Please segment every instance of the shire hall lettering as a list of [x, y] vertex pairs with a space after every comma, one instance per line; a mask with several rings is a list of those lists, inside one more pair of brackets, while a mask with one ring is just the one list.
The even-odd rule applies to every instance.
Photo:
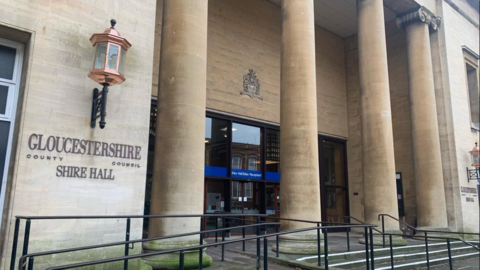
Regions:
[[103, 142], [80, 139], [74, 138], [54, 136], [45, 136], [41, 134], [34, 134], [36, 133], [30, 135], [28, 141], [28, 145], [31, 150], [36, 150], [60, 153], [64, 153], [96, 156], [120, 158], [124, 159], [141, 160], [141, 147], [137, 146]]

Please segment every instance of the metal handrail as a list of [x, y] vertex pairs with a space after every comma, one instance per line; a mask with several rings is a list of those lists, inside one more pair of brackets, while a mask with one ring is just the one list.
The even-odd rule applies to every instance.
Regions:
[[[346, 218], [355, 220], [356, 221], [360, 223], [361, 224], [367, 224], [362, 221], [352, 216], [344, 216], [344, 220]], [[373, 228], [373, 230], [381, 234], [383, 234], [380, 230]], [[352, 222], [348, 223], [351, 224], [351, 223]]]
[[[97, 260], [88, 262], [77, 263], [68, 265], [50, 267], [45, 270], [59, 270], [82, 267], [87, 266], [126, 260], [135, 259], [152, 256], [173, 253], [180, 252], [180, 265], [182, 265], [183, 259], [183, 252], [191, 250], [201, 250], [205, 248], [210, 247], [217, 245], [222, 245], [235, 243], [247, 240], [257, 240], [264, 239], [264, 248], [268, 247], [266, 239], [270, 237], [303, 232], [314, 230], [322, 230], [326, 233], [328, 229], [339, 228], [372, 228], [378, 226], [376, 225], [357, 224], [359, 225], [337, 226], [320, 226], [301, 229], [294, 230], [259, 236], [253, 236], [239, 239], [224, 241], [217, 243], [213, 243], [187, 247], [174, 249], [163, 251], [152, 252], [106, 259]], [[325, 254], [329, 253], [327, 247], [325, 247]], [[264, 262], [265, 264], [268, 256], [264, 256]], [[181, 266], [180, 269], [184, 269]]]
[[[210, 217], [220, 218], [245, 217], [256, 217], [258, 222], [261, 217], [267, 217], [267, 214], [220, 214], [222, 215], [214, 214], [188, 214], [186, 215], [121, 215], [101, 216], [97, 215], [77, 216], [16, 216], [11, 257], [10, 264], [10, 270], [14, 270], [15, 268], [17, 247], [21, 219], [26, 220], [22, 252], [22, 256], [26, 255], [28, 252], [31, 224], [31, 220], [70, 220], [74, 219], [78, 220], [87, 219], [126, 219], [127, 222], [126, 227], [126, 241], [129, 241], [130, 233], [130, 220], [133, 219], [156, 218], [194, 218], [198, 217], [202, 219]], [[125, 247], [125, 254], [128, 255], [128, 243]], [[21, 269], [24, 270], [25, 266], [20, 265]]]
[[240, 217], [238, 216], [247, 217], [249, 216], [254, 217], [266, 217], [269, 215], [263, 214], [188, 214], [186, 215], [113, 215], [101, 216], [97, 215], [85, 216], [16, 216], [16, 218], [20, 219], [41, 220], [46, 220], [69, 219], [114, 219], [129, 218], [133, 219], [142, 218], [184, 218], [207, 217]]
[[96, 245], [86, 246], [74, 248], [56, 250], [33, 253], [28, 254], [24, 255], [20, 258], [19, 262], [22, 266], [24, 264], [27, 258], [43, 256], [57, 254], [91, 249], [121, 245], [129, 244], [140, 243], [157, 240], [161, 240], [182, 237], [219, 231], [225, 231], [233, 229], [239, 229], [244, 228], [261, 226], [270, 225], [277, 225], [280, 223], [262, 223], [260, 224], [255, 224], [233, 227], [202, 231], [187, 233], [171, 235], [166, 236], [149, 238], [133, 240], [116, 242], [109, 243]]
[[[393, 255], [392, 244], [392, 236], [398, 236], [414, 238], [414, 236], [398, 234], [385, 233], [385, 227], [384, 229], [385, 224], [384, 217], [386, 216], [395, 220], [402, 224], [407, 226], [417, 232], [423, 232], [424, 236], [423, 236], [425, 243], [425, 249], [427, 266], [428, 270], [430, 267], [430, 263], [428, 243], [428, 239], [447, 240], [447, 246], [449, 262], [450, 269], [453, 270], [453, 265], [451, 253], [450, 240], [458, 240], [467, 245], [475, 249], [480, 250], [479, 247], [469, 243], [460, 238], [444, 237], [428, 236], [428, 233], [449, 234], [457, 234], [476, 235], [480, 237], [480, 234], [476, 233], [468, 233], [460, 232], [444, 231], [424, 230], [418, 229], [388, 214], [378, 214], [378, 220], [382, 219], [382, 227], [383, 247], [385, 247], [385, 236], [388, 235], [390, 242], [391, 264], [392, 270], [394, 267]], [[418, 238], [422, 236], [417, 236]]]
[[381, 216], [386, 216], [391, 218], [409, 227], [418, 232], [436, 233], [455, 234], [475, 235], [479, 235], [480, 237], [480, 234], [476, 233], [472, 233], [453, 231], [446, 231], [430, 230], [426, 230], [418, 229], [404, 222], [403, 222], [396, 218], [388, 214], [380, 214], [378, 215], [378, 219], [379, 221]]

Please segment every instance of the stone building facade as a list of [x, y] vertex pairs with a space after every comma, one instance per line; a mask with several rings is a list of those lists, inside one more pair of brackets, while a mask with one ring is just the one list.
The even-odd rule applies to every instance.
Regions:
[[[9, 267], [16, 216], [183, 214], [198, 214], [225, 211], [236, 213], [262, 213], [283, 217], [341, 222], [344, 216], [351, 216], [368, 223], [378, 224], [377, 214], [385, 213], [419, 227], [479, 232], [479, 201], [476, 181], [469, 181], [466, 168], [471, 164], [469, 152], [479, 140], [479, 1], [461, 0], [267, 0], [28, 1], [0, 0], [0, 106], [0, 157], [3, 174], [0, 201], [1, 269]], [[92, 89], [99, 86], [87, 77], [92, 65], [90, 35], [104, 30], [112, 17], [118, 21], [116, 28], [132, 44], [125, 61], [125, 82], [109, 90], [106, 129], [90, 128]], [[125, 220], [31, 221], [30, 252], [124, 240]], [[132, 221], [132, 239], [198, 229], [198, 219], [148, 221], [148, 227], [138, 219]], [[49, 142], [66, 145], [75, 142], [101, 148], [104, 144], [131, 147], [136, 155], [130, 157], [97, 153], [83, 154], [48, 149]], [[38, 259], [38, 265], [114, 256], [122, 253], [123, 247]], [[145, 251], [162, 249], [166, 243], [152, 243], [144, 246]], [[386, 223], [389, 230], [401, 230], [397, 222], [390, 218]], [[86, 175], [71, 174], [70, 167], [86, 168]], [[197, 238], [186, 239], [167, 246], [183, 246]], [[280, 247], [285, 253], [293, 248], [288, 240]], [[298, 228], [298, 224], [282, 223], [283, 228]], [[136, 245], [134, 253], [143, 249]]]

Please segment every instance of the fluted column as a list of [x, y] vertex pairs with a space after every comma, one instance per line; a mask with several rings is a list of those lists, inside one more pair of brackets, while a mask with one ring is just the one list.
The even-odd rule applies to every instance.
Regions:
[[[164, 4], [159, 87], [158, 109], [153, 178], [150, 214], [155, 215], [182, 214], [203, 214], [204, 175], [206, 90], [207, 32], [208, 10], [208, 0], [166, 0]], [[154, 237], [198, 231], [200, 227], [200, 218], [168, 218], [166, 219], [150, 219], [148, 237]], [[144, 251], [155, 251], [175, 248], [199, 244], [199, 235], [192, 236], [167, 240], [149, 242], [144, 245]], [[178, 269], [179, 258], [178, 254], [173, 254], [146, 258], [145, 261], [156, 269]], [[185, 253], [186, 268], [198, 267], [198, 251]], [[204, 256], [204, 265], [211, 263], [211, 258]]]
[[[362, 133], [363, 165], [364, 197], [365, 223], [378, 224], [378, 214], [388, 214], [398, 218], [398, 212], [396, 186], [393, 137], [387, 58], [383, 0], [357, 0], [358, 18], [358, 39], [361, 99]], [[399, 227], [398, 222], [386, 218], [386, 230], [398, 231]]]
[[423, 7], [418, 10], [398, 18], [397, 23], [399, 27], [405, 28], [407, 40], [408, 64], [412, 131], [416, 189], [417, 217], [419, 227], [425, 227], [448, 228], [441, 154], [435, 96], [434, 82], [430, 44], [429, 29], [436, 30], [441, 20]]
[[[281, 84], [281, 132], [280, 136], [281, 154], [281, 218], [312, 220], [319, 221], [321, 217], [319, 178], [316, 89], [315, 37], [314, 26], [313, 0], [283, 0], [281, 5], [283, 21], [282, 25]], [[280, 243], [280, 252], [302, 254], [316, 254], [316, 231], [285, 236]], [[285, 231], [308, 227], [312, 225], [298, 222], [282, 222], [281, 229]]]

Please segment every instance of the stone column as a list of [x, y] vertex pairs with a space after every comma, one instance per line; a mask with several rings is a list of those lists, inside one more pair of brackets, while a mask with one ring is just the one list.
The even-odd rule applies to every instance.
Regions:
[[[314, 28], [314, 7], [313, 0], [283, 0], [281, 6], [283, 19], [282, 24], [281, 85], [281, 131], [280, 135], [281, 157], [281, 182], [281, 218], [287, 218], [320, 221], [321, 217], [319, 177], [318, 142], [316, 93], [315, 35]], [[316, 231], [303, 233], [282, 237], [279, 250], [283, 253], [308, 254], [317, 254]], [[312, 224], [282, 221], [281, 229], [285, 231], [308, 227], [312, 227]]]
[[436, 30], [441, 20], [423, 7], [418, 10], [398, 18], [397, 25], [406, 29], [408, 60], [411, 115], [414, 159], [418, 226], [423, 228], [427, 227], [448, 228], [443, 175], [442, 168], [438, 123], [437, 118], [433, 72], [430, 43], [429, 28]]
[[[392, 123], [387, 58], [384, 13], [383, 0], [357, 0], [358, 18], [358, 40], [361, 100], [363, 168], [365, 222], [371, 224], [381, 224], [378, 220], [378, 214], [388, 214], [398, 218], [398, 214], [394, 154]], [[399, 231], [399, 223], [391, 219], [386, 219], [385, 229], [391, 231]]]
[[[206, 82], [207, 40], [208, 0], [166, 0], [164, 4], [158, 106], [157, 125], [155, 146], [154, 167], [150, 214], [155, 215], [182, 214], [203, 214], [204, 164], [205, 142]], [[169, 218], [167, 219], [150, 219], [148, 237], [156, 237], [191, 232], [200, 230], [200, 218]], [[144, 245], [146, 252], [163, 250], [199, 244], [199, 235], [194, 236], [149, 242]], [[154, 269], [178, 269], [179, 259], [179, 254], [172, 254], [146, 258], [145, 263], [152, 265]], [[198, 251], [185, 253], [185, 265], [186, 269], [198, 268]], [[203, 260], [204, 266], [210, 265], [212, 261], [210, 257], [205, 256]]]

